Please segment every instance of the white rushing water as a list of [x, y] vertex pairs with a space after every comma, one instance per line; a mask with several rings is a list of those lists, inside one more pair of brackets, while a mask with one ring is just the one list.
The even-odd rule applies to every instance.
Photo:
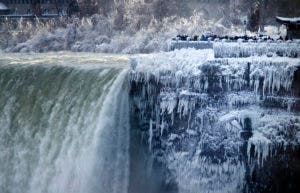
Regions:
[[96, 193], [114, 193], [127, 192], [129, 171], [129, 115], [128, 90], [126, 85], [127, 69], [128, 60], [122, 56], [118, 56], [58, 53], [60, 54], [34, 55], [2, 55], [0, 61], [0, 164], [0, 193]]

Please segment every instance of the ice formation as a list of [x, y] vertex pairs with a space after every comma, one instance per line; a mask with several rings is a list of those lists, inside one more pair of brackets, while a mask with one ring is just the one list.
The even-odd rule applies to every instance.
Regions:
[[232, 43], [224, 42], [215, 42], [213, 46], [214, 46], [215, 56], [219, 58], [233, 58], [240, 57], [259, 56], [268, 55], [269, 57], [276, 56], [299, 57], [300, 53], [300, 42], [298, 41], [291, 41], [283, 42], [280, 40], [267, 40], [269, 41], [255, 42], [250, 42], [252, 41], [244, 42], [230, 42]]
[[[262, 52], [248, 49], [249, 45], [245, 44], [245, 50], [251, 54], [246, 57], [242, 55], [225, 55], [237, 48], [229, 48], [220, 46], [205, 50], [185, 49], [148, 55], [140, 55], [132, 57], [131, 83], [134, 87], [135, 93], [133, 94], [134, 101], [132, 105], [139, 110], [144, 121], [150, 120], [154, 122], [151, 127], [151, 136], [144, 134], [151, 139], [151, 151], [156, 155], [158, 160], [164, 162], [171, 173], [172, 179], [178, 184], [179, 192], [188, 193], [200, 190], [204, 192], [241, 192], [250, 187], [249, 182], [249, 175], [264, 168], [264, 163], [268, 162], [286, 150], [290, 149], [294, 150], [300, 147], [299, 139], [300, 123], [297, 99], [293, 94], [297, 84], [294, 79], [295, 73], [300, 69], [300, 60], [290, 53], [279, 56], [268, 57], [262, 47]], [[285, 51], [289, 50], [297, 53], [300, 45], [294, 44], [281, 44], [274, 48], [266, 45], [270, 52], [277, 53], [276, 48]], [[215, 56], [222, 51], [222, 58]]]

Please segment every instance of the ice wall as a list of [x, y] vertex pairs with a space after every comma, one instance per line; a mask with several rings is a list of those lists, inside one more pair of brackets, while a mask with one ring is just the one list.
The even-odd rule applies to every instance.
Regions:
[[[171, 52], [137, 56], [132, 58], [131, 84], [132, 88], [131, 95], [133, 99], [132, 108], [140, 113], [141, 129], [145, 131], [144, 136], [151, 143], [150, 150], [156, 157], [158, 161], [164, 163], [170, 171], [170, 182], [174, 181], [178, 184], [179, 192], [194, 192], [198, 190], [202, 192], [246, 192], [250, 190], [259, 192], [258, 186], [252, 186], [248, 184], [264, 184], [250, 179], [254, 171], [264, 170], [264, 164], [287, 151], [299, 149], [300, 141], [299, 137], [300, 129], [299, 111], [295, 102], [298, 96], [294, 96], [293, 91], [295, 83], [294, 76], [300, 65], [299, 58], [253, 56], [246, 58], [216, 58], [213, 49], [204, 50], [184, 49]], [[282, 101], [287, 101], [285, 105]]]
[[290, 41], [284, 42], [280, 40], [267, 40], [261, 41], [263, 40], [255, 41], [256, 42], [249, 40], [251, 41], [241, 42], [243, 41], [235, 42], [215, 42], [213, 46], [214, 47], [215, 57], [220, 58], [233, 58], [242, 57], [259, 56], [268, 55], [269, 57], [276, 56], [289, 57], [293, 57], [295, 58], [300, 56], [300, 42], [298, 41]]

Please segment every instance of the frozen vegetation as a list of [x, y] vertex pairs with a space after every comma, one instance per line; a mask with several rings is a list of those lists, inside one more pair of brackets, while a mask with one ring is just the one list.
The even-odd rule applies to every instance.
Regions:
[[115, 17], [106, 17], [99, 15], [93, 15], [92, 17], [79, 19], [74, 18], [69, 20], [61, 19], [61, 21], [50, 21], [46, 24], [41, 22], [34, 25], [28, 21], [18, 21], [16, 30], [7, 26], [8, 30], [3, 29], [1, 36], [2, 46], [6, 52], [42, 52], [68, 50], [76, 52], [98, 52], [121, 53], [146, 53], [158, 51], [167, 50], [170, 39], [178, 34], [199, 34], [209, 30], [219, 33], [231, 33], [239, 28], [225, 28], [220, 31], [219, 27], [214, 27], [214, 21], [207, 21], [203, 19], [201, 15], [196, 13], [189, 18], [185, 18], [167, 17], [162, 20], [158, 20], [154, 18], [150, 19], [147, 24], [140, 26], [144, 18], [130, 18], [130, 20], [123, 30], [116, 30]]
[[180, 34], [198, 35], [206, 31], [211, 31], [216, 34], [220, 35], [225, 34], [239, 34], [242, 32], [240, 23], [233, 22], [232, 18], [222, 10], [229, 5], [223, 4], [218, 9], [205, 7], [214, 11], [208, 18], [207, 11], [195, 0], [184, 1], [180, 0], [136, 0], [122, 1], [92, 0], [90, 1], [80, 0], [82, 7], [82, 17], [59, 18], [54, 20], [50, 20], [46, 22], [37, 20], [33, 22], [29, 20], [20, 20], [16, 22], [10, 21], [6, 21], [0, 25], [0, 41], [1, 49], [7, 52], [42, 52], [68, 50], [78, 52], [99, 52], [122, 53], [146, 53], [167, 50], [169, 41], [173, 37]]
[[[168, 50], [171, 38], [179, 34], [186, 34], [192, 36], [201, 34], [209, 31], [217, 35], [242, 35], [242, 20], [246, 19], [247, 10], [252, 3], [240, 0], [228, 3], [219, 1], [205, 2], [200, 2], [197, 0], [130, 0], [126, 1], [96, 0], [79, 0], [80, 8], [79, 16], [67, 17], [63, 17], [47, 21], [41, 21], [37, 19], [34, 21], [23, 19], [16, 21], [6, 20], [0, 22], [0, 49], [9, 52], [39, 52], [58, 51], [65, 50], [77, 52], [141, 53], [148, 53]], [[278, 31], [276, 27], [265, 26], [268, 35], [274, 35], [278, 36]], [[268, 25], [274, 25], [274, 21], [268, 23]], [[256, 35], [256, 34], [248, 32], [248, 35]], [[235, 54], [228, 51], [229, 55]], [[283, 29], [280, 35], [284, 35]]]

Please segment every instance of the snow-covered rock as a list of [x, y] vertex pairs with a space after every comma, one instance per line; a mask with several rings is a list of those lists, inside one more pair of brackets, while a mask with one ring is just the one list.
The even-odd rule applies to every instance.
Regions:
[[[151, 144], [157, 144], [151, 147], [151, 153], [160, 152], [159, 160], [165, 163], [171, 174], [171, 176], [177, 184], [180, 192], [187, 193], [203, 190], [205, 192], [242, 192], [249, 181], [247, 181], [250, 171], [265, 169], [264, 163], [280, 155], [278, 149], [300, 149], [299, 135], [300, 129], [299, 120], [299, 113], [296, 109], [297, 96], [293, 95], [295, 87], [295, 73], [299, 70], [300, 62], [298, 58], [258, 56], [253, 56], [246, 58], [215, 58], [214, 50], [210, 49], [205, 50], [183, 49], [170, 52], [164, 52], [148, 55], [138, 55], [132, 56], [132, 70], [130, 76], [130, 80], [134, 88], [133, 96], [134, 100], [132, 104], [141, 116], [143, 121], [153, 122], [145, 134]], [[276, 97], [286, 101], [279, 104]], [[269, 98], [275, 98], [273, 103]]]

